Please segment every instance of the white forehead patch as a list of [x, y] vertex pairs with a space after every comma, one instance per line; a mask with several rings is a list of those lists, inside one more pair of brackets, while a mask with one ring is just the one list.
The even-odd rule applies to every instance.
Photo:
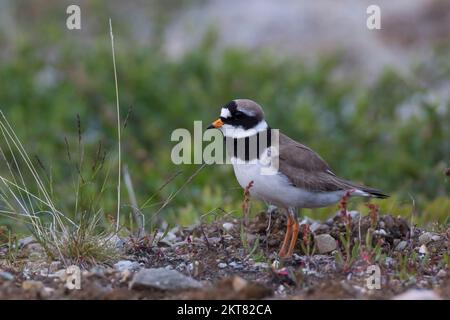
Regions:
[[237, 110], [241, 112], [242, 112], [248, 116], [253, 116], [255, 115], [253, 111], [251, 110], [246, 109], [242, 109], [238, 107]]
[[223, 108], [222, 107], [220, 116], [224, 118], [228, 118], [231, 117], [231, 114], [228, 108]]

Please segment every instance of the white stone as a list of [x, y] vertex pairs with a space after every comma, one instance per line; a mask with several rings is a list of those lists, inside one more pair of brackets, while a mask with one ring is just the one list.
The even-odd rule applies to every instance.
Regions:
[[425, 244], [423, 244], [419, 249], [419, 254], [424, 255], [426, 255], [428, 252], [428, 250]]
[[224, 222], [222, 226], [224, 230], [228, 231], [227, 232], [231, 231], [234, 227], [234, 224], [228, 222]]

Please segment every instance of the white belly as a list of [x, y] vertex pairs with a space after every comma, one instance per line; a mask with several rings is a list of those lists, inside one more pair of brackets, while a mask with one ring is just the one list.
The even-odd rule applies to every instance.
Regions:
[[320, 192], [311, 192], [291, 185], [287, 177], [280, 173], [273, 175], [262, 175], [261, 170], [262, 166], [258, 163], [250, 164], [236, 164], [235, 159], [231, 159], [236, 177], [241, 187], [246, 188], [252, 180], [254, 185], [250, 190], [250, 195], [257, 198], [278, 206], [286, 208], [309, 208], [326, 207], [339, 201], [346, 191]]

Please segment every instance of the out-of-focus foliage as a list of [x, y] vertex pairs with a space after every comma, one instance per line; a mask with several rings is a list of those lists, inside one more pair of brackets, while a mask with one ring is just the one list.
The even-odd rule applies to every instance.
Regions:
[[[176, 166], [171, 162], [170, 152], [175, 143], [170, 141], [170, 133], [177, 128], [193, 129], [193, 121], [202, 120], [205, 126], [218, 115], [220, 106], [234, 98], [242, 97], [254, 99], [264, 106], [268, 121], [273, 128], [281, 128], [285, 133], [315, 149], [326, 159], [338, 175], [379, 188], [395, 196], [383, 210], [404, 215], [411, 215], [413, 199], [416, 207], [428, 220], [439, 219], [444, 222], [448, 217], [450, 182], [444, 175], [445, 168], [450, 165], [450, 106], [434, 99], [432, 93], [433, 83], [450, 78], [450, 64], [447, 50], [437, 52], [432, 65], [418, 66], [408, 78], [386, 69], [376, 82], [368, 86], [361, 86], [356, 79], [336, 77], [341, 59], [339, 55], [318, 61], [315, 65], [306, 65], [294, 58], [280, 59], [268, 53], [229, 49], [219, 55], [215, 50], [214, 32], [197, 48], [177, 61], [169, 60], [157, 43], [145, 45], [128, 43], [120, 22], [116, 19], [115, 37], [122, 119], [126, 117], [130, 105], [133, 109], [123, 133], [123, 161], [128, 167], [140, 205], [179, 169], [183, 172], [155, 197], [143, 211], [149, 220], [164, 199], [177, 190], [199, 166], [195, 165]], [[40, 37], [22, 34], [12, 43], [10, 38], [0, 35], [0, 45], [3, 57], [0, 66], [0, 105], [30, 154], [38, 155], [51, 178], [55, 194], [71, 215], [75, 200], [73, 178], [78, 175], [74, 164], [78, 150], [77, 114], [80, 116], [85, 158], [83, 170], [89, 171], [95, 160], [99, 142], [107, 153], [107, 164], [111, 167], [109, 183], [103, 205], [106, 214], [115, 214], [116, 146], [115, 97], [109, 37], [106, 18], [104, 33], [91, 37], [90, 45], [80, 44], [84, 37], [70, 33], [51, 19], [41, 29]], [[204, 214], [219, 207], [227, 211], [239, 211], [242, 192], [232, 175], [231, 166], [206, 166], [161, 214], [163, 218], [186, 225], [194, 221]], [[337, 209], [316, 210], [321, 217]], [[69, 143], [72, 161], [68, 160], [65, 137]], [[95, 182], [85, 192], [96, 192]], [[124, 202], [128, 203], [127, 190], [123, 188]], [[132, 210], [124, 204], [124, 213]]]

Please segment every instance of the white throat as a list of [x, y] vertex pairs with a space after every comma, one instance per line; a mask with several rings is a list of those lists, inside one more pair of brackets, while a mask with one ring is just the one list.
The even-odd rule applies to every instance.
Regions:
[[262, 120], [254, 127], [246, 130], [246, 129], [239, 127], [237, 127], [237, 128], [227, 124], [224, 124], [220, 129], [223, 133], [225, 137], [234, 138], [242, 138], [252, 136], [258, 133], [259, 132], [264, 131], [268, 129], [268, 125], [265, 120]]

